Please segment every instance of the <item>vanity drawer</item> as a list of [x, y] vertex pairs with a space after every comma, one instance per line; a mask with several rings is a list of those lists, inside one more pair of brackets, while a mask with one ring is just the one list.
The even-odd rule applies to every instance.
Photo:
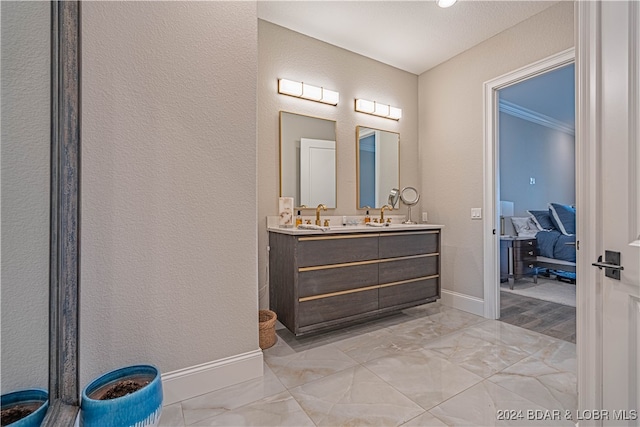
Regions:
[[439, 296], [438, 287], [439, 289], [439, 277], [411, 282], [398, 285], [383, 287], [379, 288], [379, 304], [381, 309], [384, 308], [421, 301], [430, 298], [434, 298]]
[[298, 326], [302, 327], [374, 311], [378, 309], [378, 289], [361, 291], [340, 295], [315, 299], [307, 301], [300, 301], [298, 312]]
[[435, 231], [424, 231], [420, 232], [384, 233], [380, 234], [380, 241], [379, 254], [380, 258], [389, 258], [422, 254], [435, 253], [439, 251], [439, 232]]
[[364, 235], [333, 235], [306, 237], [302, 237], [298, 238], [297, 247], [297, 263], [298, 267], [314, 266], [372, 260], [378, 257], [378, 234], [366, 234]]
[[434, 275], [438, 274], [439, 266], [439, 255], [431, 255], [429, 256], [420, 256], [383, 262], [379, 263], [379, 282], [382, 284], [414, 278]]
[[318, 295], [376, 285], [378, 282], [378, 263], [342, 267], [319, 269], [314, 269], [310, 266], [311, 270], [300, 269], [298, 277], [298, 297], [304, 297]]

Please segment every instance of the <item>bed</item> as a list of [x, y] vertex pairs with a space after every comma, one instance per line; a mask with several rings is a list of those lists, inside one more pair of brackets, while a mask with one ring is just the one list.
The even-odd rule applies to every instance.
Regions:
[[553, 273], [559, 279], [575, 283], [576, 261], [575, 210], [572, 206], [552, 202], [547, 210], [528, 210], [530, 217], [512, 217], [511, 221], [516, 235], [520, 237], [536, 237], [538, 254], [536, 260], [537, 273], [547, 276]]
[[568, 236], [561, 233], [557, 230], [543, 230], [536, 233], [538, 253], [536, 264], [539, 270], [542, 269], [552, 270], [559, 278], [576, 279], [570, 274], [566, 275], [562, 273], [576, 273], [576, 251], [575, 246], [576, 244], [575, 235]]

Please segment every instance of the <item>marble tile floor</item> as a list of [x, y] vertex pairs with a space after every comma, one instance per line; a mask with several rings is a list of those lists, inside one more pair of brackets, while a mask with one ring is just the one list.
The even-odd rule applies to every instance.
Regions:
[[256, 379], [164, 407], [159, 426], [472, 426], [504, 426], [527, 425], [553, 426], [574, 425], [565, 415], [577, 409], [576, 378], [576, 347], [573, 343], [503, 322], [490, 320], [434, 303], [405, 310], [398, 314], [339, 330], [310, 337], [297, 338], [283, 327], [278, 328], [278, 341], [273, 347], [264, 351], [264, 377]]

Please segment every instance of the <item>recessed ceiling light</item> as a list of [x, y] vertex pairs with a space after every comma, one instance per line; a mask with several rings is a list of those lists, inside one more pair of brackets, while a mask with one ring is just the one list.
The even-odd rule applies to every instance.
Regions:
[[446, 8], [451, 6], [457, 2], [457, 0], [436, 0], [436, 3], [442, 8]]

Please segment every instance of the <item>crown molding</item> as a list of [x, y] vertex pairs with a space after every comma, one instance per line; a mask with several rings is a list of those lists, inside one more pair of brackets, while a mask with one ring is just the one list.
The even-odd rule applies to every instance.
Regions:
[[530, 110], [519, 105], [505, 100], [499, 100], [499, 111], [543, 126], [575, 136], [575, 127], [545, 115], [532, 110]]

